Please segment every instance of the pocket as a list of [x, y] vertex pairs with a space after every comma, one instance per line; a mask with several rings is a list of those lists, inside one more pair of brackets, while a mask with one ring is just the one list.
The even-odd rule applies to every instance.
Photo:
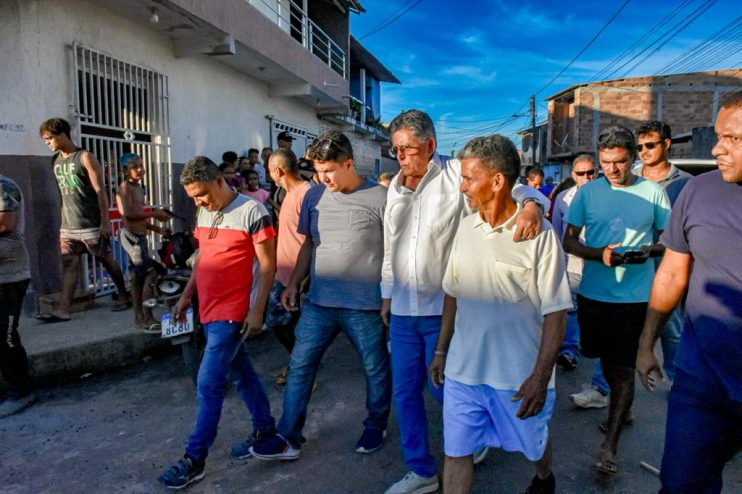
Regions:
[[512, 302], [518, 302], [527, 297], [529, 288], [532, 269], [513, 264], [505, 261], [494, 259], [494, 271], [495, 275], [493, 280], [495, 291], [503, 301]]

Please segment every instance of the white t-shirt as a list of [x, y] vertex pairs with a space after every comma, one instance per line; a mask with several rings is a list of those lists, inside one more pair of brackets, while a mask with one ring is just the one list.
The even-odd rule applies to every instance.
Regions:
[[[476, 213], [466, 217], [461, 221], [455, 238], [443, 282], [444, 292], [457, 299], [455, 331], [449, 348], [445, 371], [446, 376], [468, 385], [485, 384], [500, 390], [516, 390], [533, 371], [541, 343], [543, 315], [572, 308], [571, 296], [565, 270], [565, 256], [553, 227], [545, 221], [536, 239], [515, 243], [513, 239], [516, 214], [502, 225], [494, 229]], [[554, 388], [553, 372], [548, 387]]]

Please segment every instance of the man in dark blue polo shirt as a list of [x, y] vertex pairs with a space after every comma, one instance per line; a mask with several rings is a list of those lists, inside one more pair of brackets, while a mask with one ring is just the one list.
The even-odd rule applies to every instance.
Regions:
[[664, 455], [661, 469], [662, 493], [719, 493], [722, 488], [722, 474], [725, 464], [742, 448], [742, 259], [740, 247], [742, 243], [742, 93], [736, 93], [720, 109], [715, 128], [718, 140], [712, 151], [720, 168], [690, 180], [679, 196], [673, 208], [670, 224], [661, 237], [666, 252], [654, 280], [647, 315], [638, 350], [636, 368], [645, 387], [651, 391], [661, 370], [652, 349], [660, 331], [687, 288], [685, 324], [676, 359], [676, 376], [669, 398]]

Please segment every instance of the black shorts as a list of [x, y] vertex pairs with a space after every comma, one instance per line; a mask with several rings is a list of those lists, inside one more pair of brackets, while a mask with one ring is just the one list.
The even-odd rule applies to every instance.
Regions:
[[648, 303], [614, 303], [598, 301], [577, 295], [578, 321], [580, 328], [580, 350], [583, 355], [590, 358], [600, 358], [602, 362], [622, 367], [635, 368], [639, 339], [642, 331], [646, 315]]

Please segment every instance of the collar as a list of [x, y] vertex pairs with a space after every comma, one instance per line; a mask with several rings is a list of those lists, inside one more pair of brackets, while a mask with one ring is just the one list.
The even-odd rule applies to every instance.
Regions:
[[[440, 155], [435, 151], [428, 163], [427, 170], [415, 192], [420, 190], [424, 182], [426, 182], [442, 170], [444, 166]], [[412, 190], [402, 185], [403, 177], [403, 173], [400, 171], [391, 182], [391, 185], [395, 191], [401, 194], [406, 193], [413, 193]]]
[[[667, 175], [658, 182], [661, 183], [674, 180], [680, 174], [680, 170], [671, 162], [669, 162], [670, 168]], [[643, 179], [643, 170], [644, 166], [641, 162], [637, 166], [633, 167], [631, 171], [634, 174]]]
[[521, 211], [521, 207], [516, 202], [516, 209], [512, 215], [501, 224], [493, 228], [489, 223], [485, 221], [481, 213], [477, 212], [473, 222], [473, 228], [476, 229], [481, 228], [485, 234], [496, 233], [500, 233], [506, 230], [512, 230], [515, 225], [517, 216]]

